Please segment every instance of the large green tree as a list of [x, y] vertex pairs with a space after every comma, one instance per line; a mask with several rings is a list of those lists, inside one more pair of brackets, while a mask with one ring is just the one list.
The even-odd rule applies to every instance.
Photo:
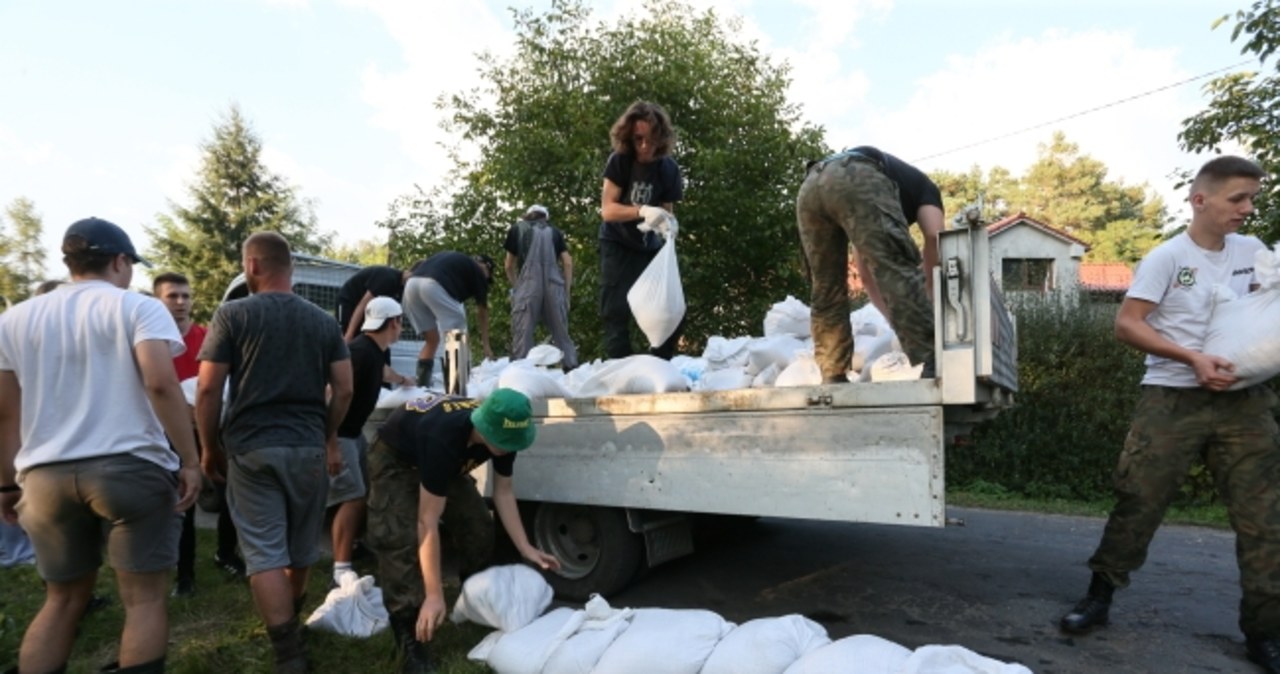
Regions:
[[189, 205], [171, 204], [172, 214], [157, 214], [157, 227], [146, 229], [151, 238], [150, 255], [157, 271], [179, 271], [191, 280], [194, 298], [194, 316], [197, 321], [208, 320], [229, 283], [241, 270], [241, 244], [252, 233], [266, 230], [279, 232], [288, 240], [295, 252], [318, 253], [328, 245], [332, 236], [320, 232], [311, 205], [300, 199], [284, 177], [271, 172], [261, 161], [262, 143], [236, 105], [214, 126], [212, 139], [202, 143], [203, 160], [194, 182], [188, 187]]
[[[35, 211], [34, 202], [24, 197], [18, 197], [6, 208], [4, 220], [0, 220], [0, 296], [14, 303], [27, 299], [31, 295], [33, 286], [44, 278], [45, 271], [45, 251], [41, 240], [43, 229], [42, 217]], [[0, 301], [0, 311], [4, 302]]]
[[[603, 168], [610, 149], [608, 131], [614, 120], [636, 99], [661, 103], [671, 115], [680, 139], [674, 153], [686, 180], [685, 199], [674, 208], [681, 227], [677, 247], [688, 306], [687, 351], [699, 350], [708, 335], [758, 334], [768, 306], [790, 294], [807, 296], [795, 227], [794, 195], [803, 176], [804, 160], [824, 155], [820, 129], [802, 122], [798, 108], [787, 101], [788, 67], [772, 62], [740, 34], [740, 25], [673, 0], [649, 0], [642, 11], [609, 24], [593, 22], [587, 2], [554, 0], [547, 12], [515, 11], [515, 53], [509, 58], [481, 55], [481, 87], [444, 97], [440, 102], [455, 138], [480, 149], [477, 159], [455, 151], [456, 182], [433, 193], [405, 195], [384, 224], [395, 227], [393, 248], [405, 261], [445, 248], [501, 255], [504, 233], [530, 203], [548, 205], [553, 222], [565, 230], [576, 265], [570, 328], [585, 357], [600, 355], [597, 237]], [[495, 345], [504, 344], [507, 331], [506, 292], [494, 292]]]
[[[1233, 73], [1213, 80], [1204, 88], [1211, 99], [1206, 109], [1184, 121], [1178, 140], [1184, 149], [1194, 152], [1219, 152], [1230, 142], [1240, 143], [1273, 179], [1264, 181], [1262, 193], [1255, 202], [1257, 213], [1243, 229], [1271, 243], [1280, 238], [1280, 184], [1274, 178], [1280, 172], [1280, 68], [1275, 61], [1266, 63], [1280, 45], [1280, 9], [1273, 0], [1260, 0], [1235, 15], [1231, 41], [1242, 41], [1241, 52], [1259, 58], [1258, 71]], [[1215, 22], [1215, 28], [1231, 20], [1227, 15]]]

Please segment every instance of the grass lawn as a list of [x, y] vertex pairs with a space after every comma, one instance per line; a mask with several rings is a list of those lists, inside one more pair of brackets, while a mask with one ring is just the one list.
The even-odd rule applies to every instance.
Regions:
[[[247, 583], [231, 579], [211, 565], [216, 536], [212, 530], [198, 529], [197, 591], [193, 597], [169, 599], [170, 632], [167, 671], [182, 674], [272, 673], [272, 650], [263, 625], [252, 605]], [[367, 639], [344, 638], [330, 633], [307, 630], [306, 639], [309, 657], [317, 674], [349, 674], [353, 672], [397, 672], [393, 641], [389, 630]], [[32, 565], [0, 570], [0, 672], [16, 664], [17, 651], [24, 629], [43, 601], [43, 587]], [[110, 568], [103, 567], [97, 585], [99, 594], [109, 597], [112, 604], [85, 617], [68, 666], [69, 674], [97, 673], [103, 665], [115, 659], [123, 615]], [[448, 620], [430, 647], [441, 674], [482, 674], [490, 671], [486, 665], [467, 661], [466, 655], [491, 629], [468, 623], [459, 626]], [[326, 595], [331, 566], [325, 559], [312, 569], [304, 617], [320, 605]], [[446, 585], [451, 607], [459, 587]], [[361, 573], [370, 573], [369, 567], [358, 567]]]

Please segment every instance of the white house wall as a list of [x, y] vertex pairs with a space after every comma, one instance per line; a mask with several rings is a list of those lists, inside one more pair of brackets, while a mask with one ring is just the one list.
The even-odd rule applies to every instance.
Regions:
[[999, 270], [1003, 269], [1003, 259], [1053, 259], [1054, 289], [1062, 290], [1079, 285], [1079, 262], [1085, 251], [1082, 245], [1049, 234], [1031, 225], [1017, 224], [996, 234], [990, 240], [993, 263], [992, 268], [996, 273], [996, 279], [1002, 285], [1003, 280]]

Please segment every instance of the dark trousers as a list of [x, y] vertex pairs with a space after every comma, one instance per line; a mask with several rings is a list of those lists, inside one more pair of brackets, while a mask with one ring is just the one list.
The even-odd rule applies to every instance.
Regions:
[[[194, 505], [184, 512], [179, 543], [179, 556], [177, 568], [178, 577], [193, 579], [195, 575], [196, 531], [195, 523], [197, 506]], [[225, 494], [222, 495], [223, 506], [217, 516], [217, 555], [226, 558], [237, 554], [238, 537], [228, 509], [225, 504]], [[216, 485], [220, 492], [225, 490], [225, 485]]]
[[[601, 291], [600, 314], [603, 321], [605, 355], [610, 359], [623, 358], [633, 355], [630, 328], [634, 318], [626, 296], [650, 262], [656, 255], [658, 251], [637, 251], [616, 242], [601, 240], [599, 244], [601, 271]], [[684, 319], [669, 338], [660, 345], [651, 349], [649, 353], [667, 360], [673, 356], [685, 326]]]

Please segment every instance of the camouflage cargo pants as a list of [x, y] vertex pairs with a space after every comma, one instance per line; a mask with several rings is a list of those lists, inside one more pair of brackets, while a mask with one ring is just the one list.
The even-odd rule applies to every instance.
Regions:
[[[377, 580], [382, 589], [386, 608], [391, 615], [415, 614], [424, 599], [423, 577], [418, 559], [418, 513], [420, 482], [416, 467], [399, 459], [395, 450], [379, 440], [369, 450], [368, 461], [370, 488], [367, 500], [367, 539], [378, 560]], [[491, 563], [495, 531], [493, 519], [471, 476], [462, 474], [450, 482], [441, 531], [444, 543], [456, 554], [460, 574], [464, 577], [484, 569]]]
[[1197, 455], [1204, 457], [1237, 536], [1237, 557], [1243, 593], [1239, 624], [1246, 636], [1280, 638], [1280, 431], [1271, 413], [1277, 397], [1263, 385], [1219, 394], [1205, 390], [1144, 386], [1113, 478], [1118, 501], [1110, 515], [1101, 541], [1088, 566], [1119, 587], [1128, 586], [1130, 572], [1143, 565], [1150, 541]]
[[798, 193], [796, 207], [800, 239], [809, 265], [812, 288], [810, 307], [815, 359], [825, 378], [843, 374], [849, 370], [853, 352], [853, 339], [849, 318], [848, 281], [848, 244], [852, 244], [867, 263], [891, 315], [887, 316], [912, 363], [928, 361], [934, 356], [934, 325], [932, 304], [926, 294], [921, 253], [911, 238], [900, 203], [897, 187], [874, 163], [856, 156], [837, 155], [812, 165]]

